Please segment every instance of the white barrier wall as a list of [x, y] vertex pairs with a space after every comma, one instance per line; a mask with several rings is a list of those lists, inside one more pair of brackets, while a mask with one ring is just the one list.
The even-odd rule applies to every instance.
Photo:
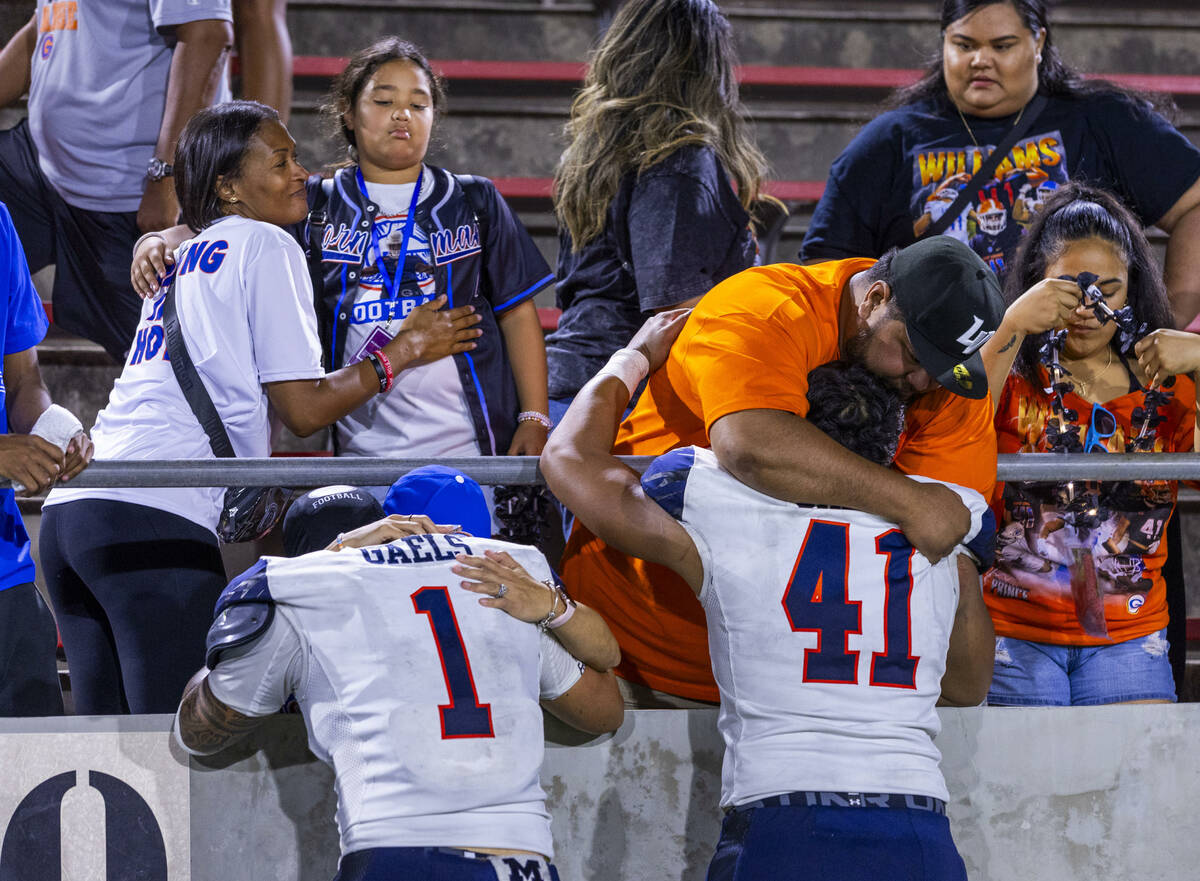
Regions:
[[[251, 741], [213, 759], [187, 760], [169, 737], [170, 716], [0, 721], [0, 880], [7, 881], [227, 881], [270, 879], [329, 881], [336, 869], [337, 847], [331, 773], [307, 752], [299, 718], [276, 717]], [[1193, 832], [1200, 786], [1200, 753], [1192, 746], [1200, 726], [1200, 704], [1062, 709], [941, 710], [944, 729], [938, 741], [952, 797], [949, 814], [972, 881], [1016, 881], [1153, 878], [1159, 881], [1190, 881], [1200, 876], [1200, 837]], [[719, 830], [718, 798], [721, 745], [715, 729], [715, 711], [647, 711], [630, 712], [616, 736], [574, 746], [558, 729], [551, 729], [544, 774], [563, 881], [638, 881], [702, 878]]]

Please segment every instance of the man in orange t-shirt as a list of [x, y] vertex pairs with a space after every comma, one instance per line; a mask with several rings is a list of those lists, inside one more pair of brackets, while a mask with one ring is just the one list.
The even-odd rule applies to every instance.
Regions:
[[[745, 270], [716, 286], [697, 304], [664, 366], [652, 375], [640, 400], [620, 429], [614, 453], [654, 456], [683, 445], [711, 446], [722, 466], [747, 485], [784, 500], [864, 510], [899, 524], [913, 545], [933, 561], [947, 555], [967, 532], [971, 516], [953, 491], [941, 486], [910, 481], [841, 447], [805, 420], [808, 371], [840, 357], [856, 361], [891, 382], [908, 402], [905, 433], [894, 464], [899, 470], [969, 487], [989, 497], [996, 478], [996, 445], [985, 373], [978, 350], [997, 328], [1003, 309], [996, 277], [968, 247], [949, 237], [936, 236], [875, 260], [851, 259], [805, 267], [782, 264]], [[563, 558], [562, 575], [572, 595], [601, 612], [619, 640], [624, 659], [617, 672], [625, 681], [697, 702], [718, 700], [709, 660], [704, 614], [691, 589], [668, 569], [620, 554], [577, 523]]]

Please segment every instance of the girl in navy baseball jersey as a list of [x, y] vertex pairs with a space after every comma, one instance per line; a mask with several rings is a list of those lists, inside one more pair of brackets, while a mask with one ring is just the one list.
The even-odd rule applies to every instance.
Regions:
[[[419, 313], [373, 357], [327, 375], [323, 369], [309, 274], [302, 251], [281, 227], [300, 222], [307, 212], [306, 171], [295, 158], [295, 144], [273, 109], [254, 102], [234, 102], [199, 112], [187, 125], [176, 152], [176, 185], [185, 222], [198, 233], [176, 253], [176, 270], [162, 287], [172, 291], [186, 348], [239, 456], [267, 456], [270, 450], [269, 406], [296, 434], [308, 435], [358, 409], [391, 386], [393, 371], [463, 351], [477, 334], [470, 309]], [[46, 580], [70, 664], [76, 711], [85, 714], [169, 712], [192, 671], [202, 662], [206, 622], [226, 580], [215, 533], [222, 506], [223, 488], [56, 489], [45, 502], [40, 545]], [[131, 352], [93, 431], [97, 455], [104, 459], [142, 460], [213, 457], [210, 442], [184, 396], [167, 356], [163, 323], [164, 293], [145, 301]]]
[[[446, 308], [473, 308], [482, 332], [474, 345], [450, 358], [396, 371], [395, 388], [337, 421], [334, 448], [341, 455], [418, 457], [539, 454], [548, 433], [546, 359], [534, 298], [554, 277], [529, 235], [487, 179], [455, 174], [424, 163], [432, 128], [445, 103], [442, 83], [418, 48], [407, 42], [390, 36], [355, 54], [334, 84], [327, 112], [347, 143], [351, 162], [328, 179], [310, 178], [307, 188], [312, 220], [324, 215], [324, 222], [292, 226], [293, 235], [315, 256], [318, 249], [321, 284], [315, 297], [324, 357], [331, 368], [357, 363], [403, 331], [407, 317]], [[163, 243], [150, 241], [134, 255], [134, 287], [146, 295], [169, 264]], [[177, 228], [167, 233], [168, 243], [183, 234]]]

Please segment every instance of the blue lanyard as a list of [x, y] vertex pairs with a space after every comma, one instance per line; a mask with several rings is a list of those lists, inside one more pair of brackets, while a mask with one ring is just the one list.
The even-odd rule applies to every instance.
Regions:
[[[389, 276], [383, 258], [377, 227], [377, 218], [371, 222], [371, 231], [370, 246], [366, 256], [369, 261], [374, 260], [390, 296], [394, 300], [398, 295], [398, 291], [407, 257], [409, 242], [414, 224], [416, 207], [419, 200], [423, 170], [422, 166], [415, 184], [403, 230], [395, 276]], [[356, 177], [359, 188], [363, 196], [369, 199], [364, 179], [360, 169], [356, 169]]]

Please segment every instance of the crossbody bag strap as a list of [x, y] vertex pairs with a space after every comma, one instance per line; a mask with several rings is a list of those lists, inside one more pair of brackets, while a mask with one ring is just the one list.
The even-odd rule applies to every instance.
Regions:
[[454, 176], [462, 187], [468, 203], [476, 217], [479, 233], [481, 246], [485, 247], [490, 226], [490, 220], [483, 192], [483, 184], [475, 175], [465, 174], [455, 174]]
[[207, 435], [214, 455], [220, 458], [235, 458], [236, 454], [222, 421], [205, 386], [187, 350], [177, 312], [173, 285], [166, 289], [163, 314], [164, 330], [170, 364], [186, 400]]
[[957, 198], [936, 221], [931, 224], [919, 238], [923, 239], [932, 236], [941, 234], [960, 216], [971, 200], [971, 195], [993, 176], [995, 171], [1017, 142], [1032, 126], [1044, 108], [1047, 102], [1045, 96], [1037, 95], [1026, 107], [1021, 119], [1008, 133], [959, 192]]

